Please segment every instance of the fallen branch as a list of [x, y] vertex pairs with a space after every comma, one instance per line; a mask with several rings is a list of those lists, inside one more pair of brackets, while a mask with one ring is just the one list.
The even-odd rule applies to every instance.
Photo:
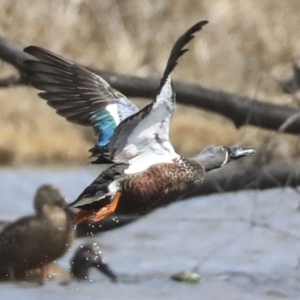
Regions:
[[[197, 196], [202, 196], [217, 193], [229, 192], [253, 189], [259, 189], [261, 190], [273, 188], [292, 187], [300, 186], [300, 162], [287, 163], [287, 162], [274, 163], [268, 166], [262, 167], [225, 167], [222, 169], [210, 172], [206, 176], [203, 184], [194, 193], [184, 200]], [[114, 215], [106, 218], [95, 224], [90, 224], [86, 221], [76, 226], [76, 236], [81, 237], [92, 236], [96, 234], [118, 228], [128, 224], [139, 219], [139, 216], [131, 215], [114, 216]], [[0, 220], [0, 225], [1, 227], [10, 223], [8, 222]]]
[[252, 189], [257, 189], [261, 190], [273, 188], [292, 187], [300, 186], [300, 162], [284, 162], [275, 163], [261, 167], [252, 166], [252, 167], [228, 167], [208, 173], [205, 178], [204, 183], [200, 186], [198, 190], [193, 193], [193, 196], [200, 196], [222, 192], [229, 192]]
[[[280, 105], [276, 105], [259, 100], [220, 91], [216, 91], [204, 88], [199, 85], [175, 82], [174, 85], [176, 89], [178, 102], [188, 105], [192, 105], [207, 110], [220, 114], [233, 121], [237, 127], [248, 124], [277, 131], [290, 117], [294, 120], [285, 127], [285, 133], [296, 134], [300, 134], [300, 117], [294, 118], [297, 114], [298, 110], [292, 107]], [[88, 68], [100, 75], [114, 87], [129, 97], [135, 97], [152, 98], [155, 94], [159, 80], [158, 78], [142, 78], [134, 76], [124, 75]], [[3, 37], [0, 37], [0, 58], [14, 66], [22, 73], [23, 67], [23, 61], [27, 59], [33, 59], [31, 56], [23, 52], [23, 46], [15, 42], [13, 42]], [[29, 84], [21, 75], [20, 80], [16, 80], [14, 84]]]
[[76, 226], [76, 236], [77, 238], [82, 237], [92, 236], [96, 234], [115, 229], [119, 228], [132, 222], [138, 220], [138, 216], [127, 215], [129, 216], [121, 215], [112, 215], [96, 223], [92, 224], [90, 224], [86, 221], [83, 222], [77, 225]]

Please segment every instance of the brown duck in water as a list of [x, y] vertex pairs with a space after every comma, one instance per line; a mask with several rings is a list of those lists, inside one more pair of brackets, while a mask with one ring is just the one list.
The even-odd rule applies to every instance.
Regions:
[[34, 202], [35, 215], [22, 218], [4, 228], [0, 234], [0, 278], [6, 277], [12, 281], [22, 275], [25, 271], [36, 268], [41, 268], [42, 279], [46, 277], [43, 269], [46, 264], [53, 261], [63, 255], [70, 247], [74, 238], [74, 231], [70, 212], [65, 207], [66, 203], [64, 198], [56, 187], [49, 185], [43, 185], [37, 191], [35, 195]]

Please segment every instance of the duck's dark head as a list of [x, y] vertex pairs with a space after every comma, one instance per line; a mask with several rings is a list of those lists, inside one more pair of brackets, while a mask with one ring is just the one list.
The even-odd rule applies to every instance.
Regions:
[[117, 281], [117, 277], [113, 271], [109, 267], [105, 261], [101, 256], [101, 252], [97, 243], [92, 243], [94, 244], [89, 244], [83, 245], [77, 250], [73, 257], [71, 261], [71, 272], [74, 277], [78, 279], [88, 279], [88, 270], [93, 267], [97, 269], [107, 276], [113, 281]]
[[251, 147], [239, 147], [233, 146], [231, 147], [218, 145], [214, 145], [207, 148], [195, 157], [193, 158], [202, 164], [206, 172], [215, 169], [219, 168], [223, 166], [233, 160], [236, 160], [243, 157], [248, 156], [256, 152], [255, 148]]
[[34, 199], [34, 205], [35, 211], [39, 214], [43, 213], [45, 206], [49, 207], [53, 206], [57, 207], [62, 208], [66, 205], [66, 202], [64, 197], [61, 193], [59, 189], [52, 185], [46, 184], [41, 186], [40, 186], [36, 192]]

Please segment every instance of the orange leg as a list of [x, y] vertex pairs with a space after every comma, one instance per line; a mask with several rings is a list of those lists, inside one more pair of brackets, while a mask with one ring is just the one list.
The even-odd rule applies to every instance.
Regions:
[[116, 209], [120, 198], [121, 196], [121, 192], [117, 192], [110, 204], [109, 204], [102, 208], [95, 214], [90, 218], [91, 223], [95, 223], [108, 216], [113, 213]]
[[117, 192], [113, 199], [109, 204], [102, 208], [97, 212], [90, 211], [86, 210], [82, 210], [75, 214], [74, 218], [74, 222], [77, 224], [82, 222], [87, 219], [88, 219], [92, 222], [90, 223], [95, 223], [106, 217], [114, 212], [118, 204], [119, 199], [122, 193], [118, 192]]

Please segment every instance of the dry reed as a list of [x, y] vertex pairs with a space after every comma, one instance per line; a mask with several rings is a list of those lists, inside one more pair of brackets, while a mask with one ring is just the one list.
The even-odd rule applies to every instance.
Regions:
[[[28, 45], [33, 44], [43, 46], [84, 64], [103, 69], [142, 76], [154, 75], [159, 76], [162, 72], [170, 49], [177, 37], [196, 21], [208, 18], [210, 22], [189, 47], [190, 51], [180, 62], [173, 77], [183, 81], [196, 82], [208, 87], [265, 99], [277, 103], [292, 104], [291, 97], [282, 94], [279, 89], [277, 80], [285, 78], [290, 74], [291, 60], [300, 54], [299, 14], [300, 6], [299, 0], [264, 0], [242, 1], [220, 0], [191, 0], [183, 1], [161, 0], [144, 1], [136, 0], [123, 1], [65, 0], [40, 1], [36, 0], [1, 0], [0, 31], [2, 35]], [[56, 116], [52, 109], [36, 96], [34, 89], [20, 88], [0, 89], [0, 164], [11, 164], [51, 162], [84, 162], [88, 154], [87, 149], [92, 145], [91, 132], [85, 129], [67, 122], [63, 118]], [[172, 140], [177, 150], [184, 155], [191, 155], [210, 144], [234, 144], [242, 140], [250, 144], [259, 145], [268, 132], [251, 127], [236, 130], [231, 122], [220, 117], [189, 107], [178, 106], [172, 125]], [[281, 156], [296, 155], [297, 138], [281, 136], [278, 151]], [[4, 63], [0, 63], [1, 77], [11, 73], [12, 69]]]

